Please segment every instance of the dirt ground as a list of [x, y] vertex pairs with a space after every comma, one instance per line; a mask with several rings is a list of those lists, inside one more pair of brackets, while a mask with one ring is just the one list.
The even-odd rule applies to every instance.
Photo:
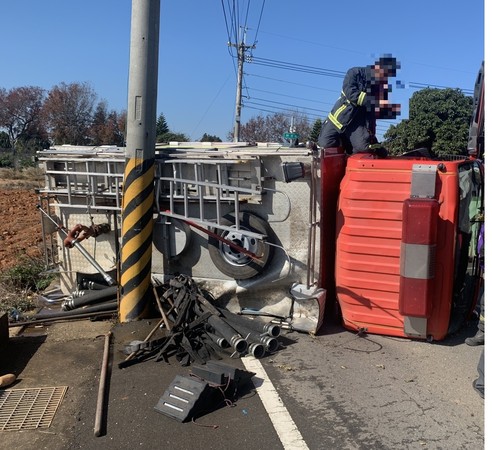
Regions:
[[0, 272], [1, 272], [16, 265], [23, 255], [30, 257], [42, 257], [41, 216], [36, 207], [38, 203], [38, 197], [34, 190], [33, 183], [22, 183], [10, 180], [0, 180]]

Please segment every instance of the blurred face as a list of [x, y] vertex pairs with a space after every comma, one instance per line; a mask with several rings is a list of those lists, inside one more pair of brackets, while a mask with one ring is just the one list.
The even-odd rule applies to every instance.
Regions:
[[388, 71], [384, 69], [380, 66], [377, 63], [374, 67], [374, 77], [375, 81], [380, 82], [387, 82], [388, 78]]

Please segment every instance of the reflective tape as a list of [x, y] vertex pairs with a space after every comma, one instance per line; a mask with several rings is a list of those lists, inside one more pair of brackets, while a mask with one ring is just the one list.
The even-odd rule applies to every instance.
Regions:
[[424, 279], [430, 279], [435, 277], [435, 262], [436, 246], [434, 245], [411, 244], [402, 242], [401, 247], [401, 254], [400, 275], [405, 278]]
[[363, 104], [366, 94], [366, 92], [361, 92], [359, 95], [357, 102], [357, 105], [360, 106]]

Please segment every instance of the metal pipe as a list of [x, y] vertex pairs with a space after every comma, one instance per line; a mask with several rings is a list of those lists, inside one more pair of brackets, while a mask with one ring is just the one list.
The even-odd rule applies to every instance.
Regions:
[[240, 353], [244, 353], [248, 348], [248, 344], [246, 340], [233, 328], [229, 324], [219, 317], [215, 315], [211, 315], [206, 321], [214, 328], [214, 330], [221, 334], [236, 352]]
[[221, 313], [232, 323], [236, 323], [263, 334], [265, 333], [272, 337], [277, 337], [280, 335], [281, 329], [278, 325], [270, 323], [261, 323], [254, 320], [244, 318], [225, 309], [220, 309]]
[[158, 295], [156, 287], [152, 283], [152, 287], [155, 299], [163, 321], [168, 331], [171, 331], [172, 328], [167, 317], [166, 313], [163, 308], [161, 304], [159, 295]]
[[289, 322], [284, 321], [276, 319], [275, 319], [271, 321], [278, 325], [283, 329], [287, 329], [285, 330], [293, 331], [293, 327], [291, 323]]
[[248, 349], [248, 353], [258, 359], [262, 358], [265, 354], [265, 348], [262, 344], [253, 342], [249, 344]]
[[206, 331], [207, 335], [211, 338], [213, 342], [219, 346], [220, 348], [224, 349], [230, 346], [229, 345], [229, 344], [225, 338], [214, 333], [210, 331]]
[[269, 352], [274, 352], [278, 349], [279, 345], [277, 339], [264, 334], [261, 334], [256, 331], [250, 329], [242, 324], [230, 321], [231, 326], [245, 338], [248, 343], [258, 343], [265, 346]]
[[[106, 272], [88, 252], [79, 242], [74, 242], [73, 246], [79, 250], [80, 252], [103, 277], [106, 283], [110, 286], [116, 285], [116, 281], [110, 276]], [[48, 213], [41, 208], [41, 205], [37, 205], [37, 208], [50, 220], [56, 225], [58, 231], [66, 237], [68, 236], [68, 233], [64, 227], [56, 222]]]
[[107, 288], [107, 286], [96, 282], [94, 281], [83, 279], [81, 283], [81, 289], [96, 290], [102, 290]]
[[80, 320], [90, 318], [95, 318], [99, 317], [110, 316], [117, 313], [116, 307], [114, 310], [96, 312], [84, 313], [77, 313], [76, 315], [74, 310], [74, 314], [58, 317], [44, 318], [37, 320], [26, 321], [20, 322], [11, 322], [8, 326], [9, 328], [22, 327], [33, 325], [39, 325], [40, 323], [60, 321], [69, 320]]
[[115, 300], [96, 305], [90, 306], [83, 308], [78, 308], [74, 310], [70, 311], [54, 311], [42, 314], [42, 315], [37, 314], [32, 318], [37, 321], [41, 321], [45, 319], [60, 318], [73, 316], [83, 313], [102, 312], [116, 310], [117, 306], [117, 301]]
[[104, 409], [106, 393], [107, 376], [110, 344], [112, 333], [110, 330], [105, 336], [105, 340], [101, 370], [98, 393], [96, 409], [95, 423], [94, 428], [94, 434], [97, 438], [102, 435], [102, 424]]
[[63, 311], [68, 311], [84, 306], [100, 302], [99, 303], [105, 300], [116, 298], [118, 290], [118, 286], [112, 286], [102, 290], [94, 291], [78, 297], [73, 297], [68, 299], [63, 302], [61, 306]]

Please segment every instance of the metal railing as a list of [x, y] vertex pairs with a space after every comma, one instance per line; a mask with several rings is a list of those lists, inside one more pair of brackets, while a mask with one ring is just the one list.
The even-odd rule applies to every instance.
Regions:
[[[174, 159], [160, 160], [156, 166], [156, 200], [159, 207], [159, 214], [197, 225], [225, 230], [235, 229], [247, 236], [263, 239], [265, 235], [240, 228], [240, 205], [245, 202], [258, 200], [263, 193], [261, 185], [260, 164], [258, 159]], [[224, 205], [233, 205], [235, 221], [234, 225], [227, 225], [221, 224], [221, 218], [224, 214]]]
[[70, 158], [65, 157], [56, 159], [48, 158], [40, 159], [45, 165], [45, 187], [39, 191], [57, 199], [56, 206], [66, 208], [79, 208], [85, 206], [92, 209], [108, 211], [121, 210], [121, 204], [124, 163], [124, 159], [78, 158]]

